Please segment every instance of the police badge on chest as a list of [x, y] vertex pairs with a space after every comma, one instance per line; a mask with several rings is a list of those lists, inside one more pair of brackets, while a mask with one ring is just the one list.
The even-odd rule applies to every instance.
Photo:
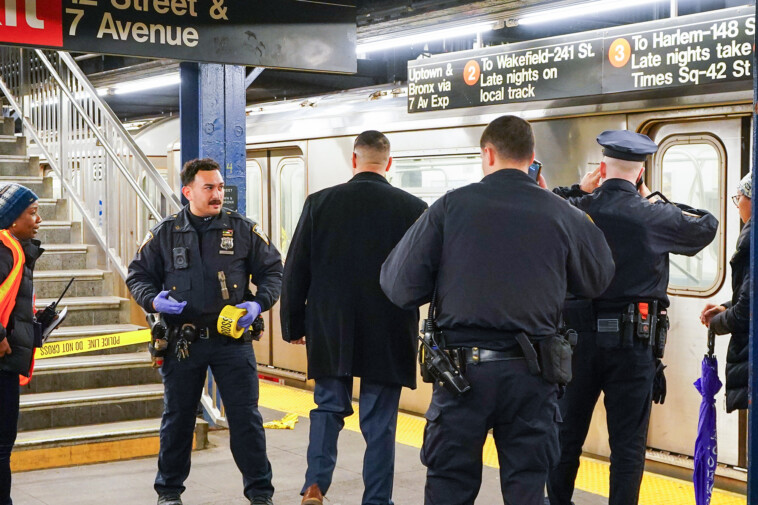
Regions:
[[226, 255], [234, 255], [234, 245], [233, 230], [231, 229], [222, 231], [219, 254]]

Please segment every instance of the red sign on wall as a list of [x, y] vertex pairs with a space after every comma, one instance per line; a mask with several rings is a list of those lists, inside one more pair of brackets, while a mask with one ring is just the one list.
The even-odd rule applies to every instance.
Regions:
[[59, 47], [63, 47], [62, 10], [61, 0], [0, 0], [0, 41], [28, 45], [33, 45]]

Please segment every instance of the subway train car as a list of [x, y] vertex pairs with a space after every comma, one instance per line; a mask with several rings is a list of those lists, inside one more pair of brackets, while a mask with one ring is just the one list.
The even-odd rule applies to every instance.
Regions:
[[[721, 303], [731, 298], [729, 262], [740, 230], [739, 214], [730, 200], [741, 177], [750, 169], [752, 83], [750, 79], [723, 84], [567, 98], [409, 114], [407, 86], [387, 86], [252, 106], [247, 109], [247, 216], [260, 223], [285, 256], [307, 194], [350, 179], [353, 137], [367, 128], [385, 131], [391, 142], [394, 161], [388, 175], [390, 182], [431, 203], [447, 191], [480, 180], [479, 137], [489, 121], [503, 114], [517, 114], [532, 122], [537, 139], [536, 156], [544, 163], [543, 173], [550, 187], [575, 184], [585, 172], [597, 167], [603, 156], [595, 138], [604, 129], [627, 129], [649, 135], [661, 148], [648, 162], [645, 178], [650, 189], [661, 191], [671, 200], [710, 210], [721, 222], [714, 242], [695, 257], [671, 256], [669, 289], [671, 326], [665, 357], [668, 394], [664, 405], [654, 405], [648, 439], [648, 460], [691, 469], [700, 400], [693, 383], [700, 375], [700, 364], [706, 349], [706, 331], [697, 318], [706, 302]], [[278, 305], [266, 315], [267, 333], [255, 346], [259, 362], [284, 377], [302, 377], [306, 370], [305, 349], [282, 341]], [[746, 451], [746, 414], [725, 414], [723, 389], [717, 398], [720, 475], [745, 481]], [[175, 185], [179, 168], [179, 121], [171, 118], [145, 128], [135, 136], [152, 157], [166, 156], [167, 177]], [[585, 451], [606, 457], [609, 453], [603, 406], [599, 401]], [[420, 382], [418, 389], [403, 391], [401, 409], [423, 414], [430, 400], [431, 387]], [[716, 349], [723, 379], [728, 336], [718, 338]]]

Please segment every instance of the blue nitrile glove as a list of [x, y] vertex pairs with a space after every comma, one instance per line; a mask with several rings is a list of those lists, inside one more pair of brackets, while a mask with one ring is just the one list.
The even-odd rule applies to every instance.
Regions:
[[261, 312], [261, 305], [254, 301], [247, 301], [236, 305], [237, 308], [245, 309], [248, 312], [237, 321], [237, 326], [241, 328], [249, 328]]
[[157, 312], [172, 315], [177, 315], [181, 314], [187, 304], [187, 301], [179, 302], [169, 298], [169, 291], [165, 290], [160, 292], [153, 300], [152, 304]]

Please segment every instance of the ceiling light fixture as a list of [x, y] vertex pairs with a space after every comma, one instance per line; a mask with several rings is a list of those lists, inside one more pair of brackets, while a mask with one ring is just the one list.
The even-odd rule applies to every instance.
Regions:
[[569, 18], [634, 7], [661, 2], [662, 0], [600, 0], [561, 7], [528, 14], [518, 19], [518, 25], [534, 25]]
[[488, 32], [494, 29], [497, 23], [493, 22], [483, 22], [462, 26], [396, 37], [372, 42], [360, 43], [356, 45], [356, 53], [363, 54], [391, 48], [402, 47], [447, 39]]

